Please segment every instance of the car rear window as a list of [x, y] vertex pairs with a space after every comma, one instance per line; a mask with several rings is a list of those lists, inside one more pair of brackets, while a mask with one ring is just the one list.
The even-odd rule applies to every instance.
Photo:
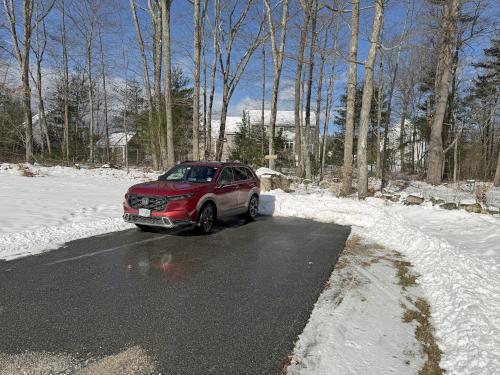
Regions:
[[234, 177], [235, 181], [247, 180], [251, 177], [247, 174], [249, 173], [247, 169], [243, 167], [235, 167], [234, 169], [233, 167], [234, 173]]

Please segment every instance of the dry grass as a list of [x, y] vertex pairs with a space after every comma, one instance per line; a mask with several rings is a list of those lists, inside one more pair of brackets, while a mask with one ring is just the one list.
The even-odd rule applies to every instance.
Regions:
[[427, 359], [423, 367], [419, 370], [419, 375], [439, 375], [444, 374], [444, 370], [439, 365], [441, 359], [442, 353], [437, 344], [434, 335], [434, 331], [430, 321], [430, 307], [427, 301], [422, 298], [418, 298], [414, 305], [418, 309], [414, 310], [403, 306], [406, 310], [402, 318], [403, 322], [408, 323], [415, 321], [419, 323], [415, 331], [415, 338], [421, 343], [423, 351], [426, 355]]
[[34, 177], [38, 174], [33, 172], [29, 169], [29, 167], [23, 164], [18, 164], [17, 167], [23, 176], [28, 177]]
[[401, 260], [393, 260], [393, 263], [397, 270], [398, 284], [404, 288], [416, 285], [417, 276], [410, 272], [411, 263]]

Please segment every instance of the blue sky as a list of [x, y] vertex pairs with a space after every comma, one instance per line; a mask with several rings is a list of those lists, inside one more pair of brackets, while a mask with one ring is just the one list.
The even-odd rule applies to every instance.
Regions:
[[[108, 66], [111, 75], [119, 79], [125, 76], [124, 55], [128, 62], [127, 77], [133, 77], [142, 82], [142, 65], [138, 51], [134, 27], [128, 0], [107, 0], [101, 3], [109, 20], [108, 32], [104, 34]], [[192, 3], [186, 0], [173, 0], [171, 21], [173, 63], [181, 66], [188, 77], [192, 77], [193, 34]], [[290, 0], [290, 19], [288, 25], [286, 49], [280, 88], [279, 109], [287, 110], [293, 108], [294, 79], [296, 67], [295, 59], [299, 32], [298, 27], [302, 21], [296, 0]], [[262, 69], [261, 51], [259, 48], [253, 56], [243, 77], [231, 100], [230, 115], [241, 115], [242, 109], [260, 108]], [[383, 40], [386, 47], [391, 47], [391, 41], [401, 34], [406, 10], [406, 0], [389, 0], [386, 6]], [[335, 94], [334, 105], [338, 104], [338, 99], [345, 91], [345, 82], [347, 75], [347, 66], [345, 60], [348, 47], [350, 14], [345, 14], [339, 37], [341, 56], [337, 58]], [[368, 39], [372, 24], [373, 0], [362, 0], [362, 8], [367, 8], [361, 13], [358, 61], [363, 63], [368, 49]], [[488, 45], [489, 35], [476, 39], [466, 47], [464, 52], [467, 56], [466, 63], [479, 59], [482, 54], [482, 49]], [[74, 66], [83, 63], [83, 41], [73, 33], [73, 46], [70, 51], [70, 60]], [[411, 8], [410, 27], [427, 12], [426, 0], [410, 0]], [[269, 102], [273, 75], [273, 67], [270, 46], [268, 42], [266, 65], [266, 79], [267, 83], [266, 100]], [[148, 39], [149, 18], [145, 10], [139, 9], [146, 6], [146, 0], [136, 0], [140, 19], [144, 32], [144, 38]], [[494, 21], [498, 24], [499, 6], [495, 1], [490, 0], [487, 15], [489, 28], [493, 29]], [[59, 24], [59, 14], [55, 12], [48, 18], [49, 30], [57, 37]], [[47, 56], [46, 66], [53, 67], [61, 62], [56, 48]], [[214, 109], [216, 113], [220, 108], [221, 85], [219, 74]], [[258, 26], [256, 20], [247, 22], [244, 32], [253, 34]], [[211, 40], [207, 40], [207, 64], [211, 61]], [[363, 68], [361, 63], [358, 67], [358, 80], [362, 80]], [[237, 41], [235, 61], [241, 52], [237, 47], [243, 45]], [[5, 31], [0, 31], [4, 41], [9, 42]], [[330, 72], [330, 57], [324, 71]], [[326, 78], [323, 87], [323, 98], [326, 97]], [[79, 0], [66, 0], [69, 8], [71, 1], [78, 5]], [[330, 11], [322, 10], [323, 17], [328, 17]], [[255, 0], [256, 9], [260, 7], [261, 1]], [[315, 101], [316, 85], [313, 89], [313, 101]], [[316, 60], [315, 74], [320, 69]], [[71, 28], [71, 20], [67, 19], [67, 24]], [[317, 76], [313, 83], [317, 85]], [[95, 50], [96, 63], [98, 57]], [[246, 2], [240, 1], [239, 6]], [[306, 58], [309, 53], [306, 49]]]

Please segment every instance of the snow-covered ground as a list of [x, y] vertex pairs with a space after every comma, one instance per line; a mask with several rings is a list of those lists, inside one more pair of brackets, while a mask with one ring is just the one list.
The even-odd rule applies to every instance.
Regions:
[[68, 241], [112, 231], [130, 228], [129, 224], [124, 223], [121, 217], [121, 206], [125, 192], [131, 184], [154, 178], [157, 174], [147, 174], [133, 169], [128, 176], [125, 171], [107, 168], [87, 169], [80, 169], [65, 167], [53, 167], [29, 166], [29, 170], [36, 175], [32, 177], [25, 177], [17, 165], [0, 164], [0, 259], [10, 259], [33, 254], [58, 247]]
[[372, 242], [377, 243], [400, 252], [409, 259], [419, 274], [422, 287], [430, 304], [439, 346], [444, 353], [441, 366], [451, 374], [467, 374], [472, 373], [493, 374], [500, 368], [500, 261], [500, 219], [491, 216], [455, 211], [451, 212], [427, 205], [410, 207], [373, 198], [362, 201], [337, 198], [327, 193], [299, 194], [289, 194], [279, 191], [261, 195], [261, 213], [271, 215], [300, 217], [352, 226], [354, 234]]
[[352, 236], [338, 262], [324, 291], [317, 302], [306, 327], [296, 345], [287, 375], [319, 375], [342, 374], [362, 375], [377, 374], [416, 374], [424, 365], [427, 359], [422, 350], [422, 345], [415, 336], [416, 323], [412, 320], [403, 321], [402, 316], [409, 310], [418, 311], [414, 304], [424, 294], [420, 286], [412, 282], [401, 285], [394, 262], [403, 261], [395, 252], [373, 244], [362, 243], [357, 236]]
[[[441, 366], [451, 374], [494, 374], [500, 367], [500, 217], [439, 209], [428, 202], [421, 206], [406, 206], [374, 198], [363, 201], [336, 198], [332, 193], [312, 188], [291, 194], [278, 191], [261, 194], [260, 212], [267, 215], [292, 216], [352, 226], [354, 234], [371, 243], [376, 243], [400, 252], [412, 263], [419, 274], [419, 282], [430, 305], [438, 343], [443, 353]], [[0, 170], [0, 259], [12, 259], [56, 248], [67, 241], [111, 231], [129, 228], [121, 219], [121, 205], [126, 188], [136, 182], [156, 178], [157, 174], [147, 174], [134, 170], [128, 175], [123, 171], [103, 168], [87, 169], [29, 166], [35, 177], [25, 177], [16, 165], [2, 164]], [[337, 355], [333, 345], [322, 348], [325, 356]]]

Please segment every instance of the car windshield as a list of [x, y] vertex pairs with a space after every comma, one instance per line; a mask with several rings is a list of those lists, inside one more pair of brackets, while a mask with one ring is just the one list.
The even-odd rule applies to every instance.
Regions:
[[208, 166], [186, 165], [181, 164], [174, 167], [163, 175], [159, 176], [159, 180], [166, 181], [181, 181], [197, 183], [208, 183], [214, 180], [217, 169], [216, 167]]

